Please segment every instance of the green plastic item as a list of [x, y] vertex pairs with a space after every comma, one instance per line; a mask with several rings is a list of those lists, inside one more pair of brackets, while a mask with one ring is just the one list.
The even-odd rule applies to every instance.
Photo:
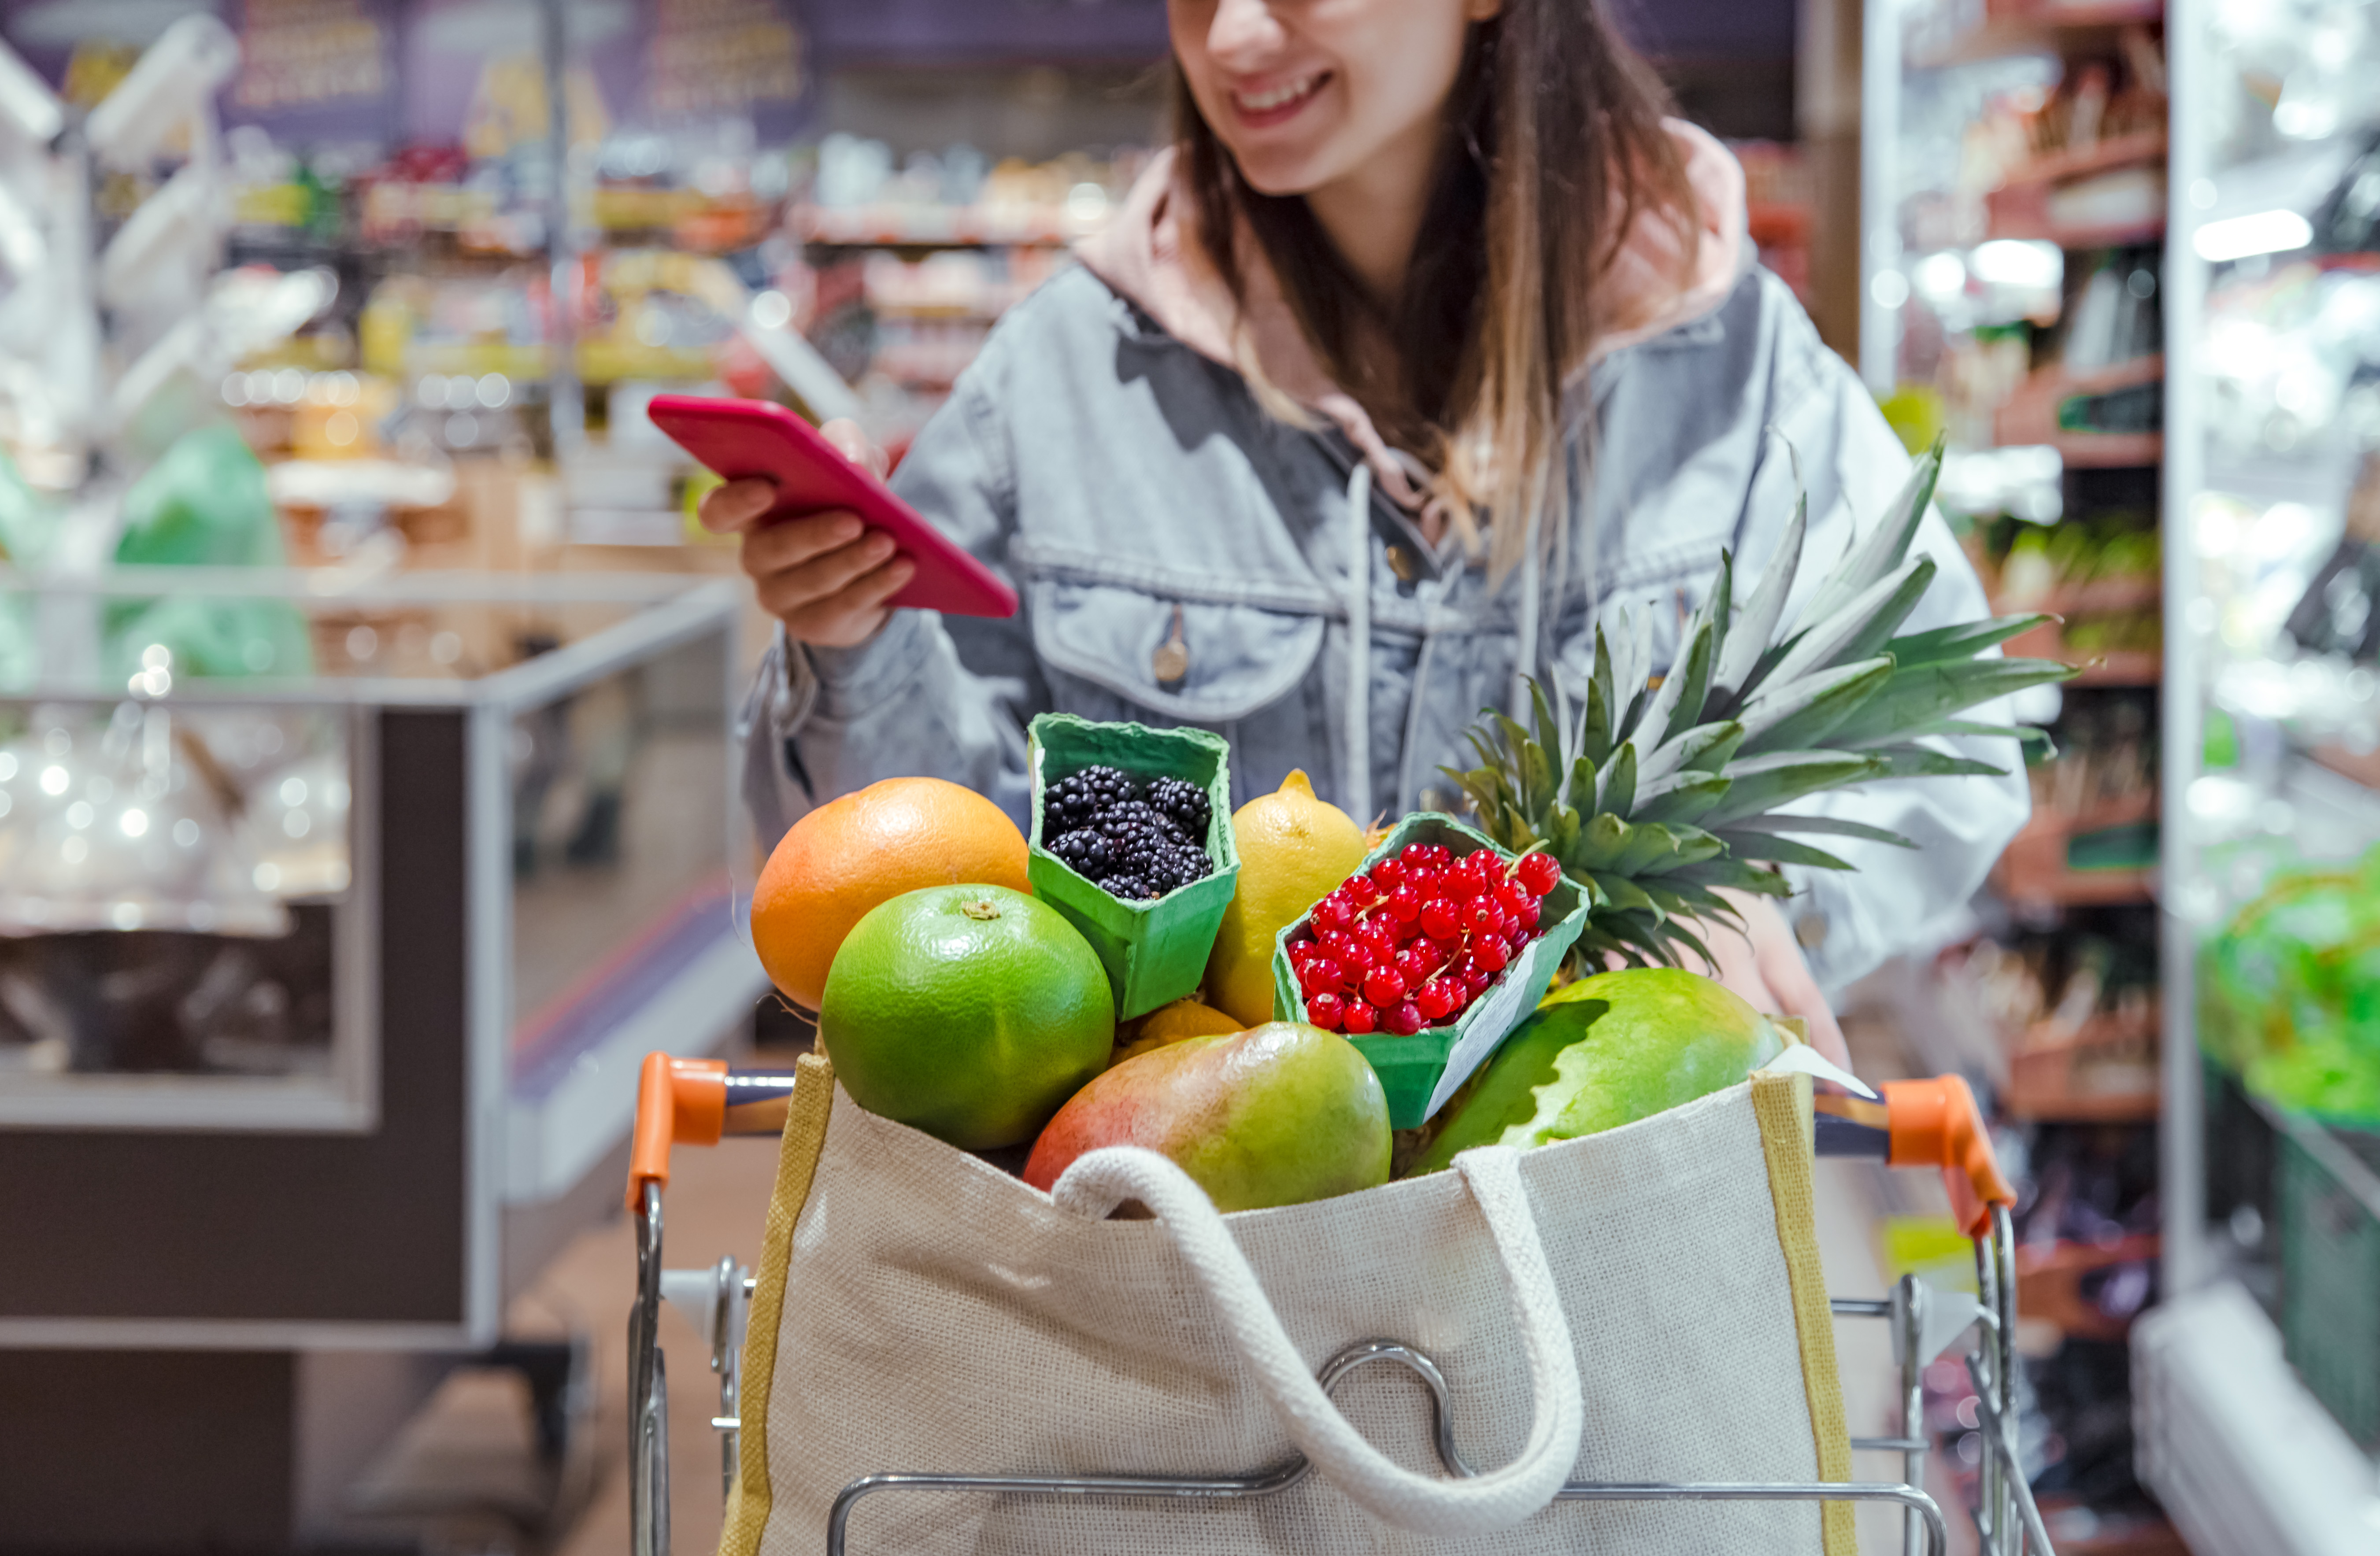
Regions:
[[[1528, 943], [1485, 995], [1451, 1026], [1430, 1027], [1407, 1037], [1382, 1032], [1347, 1037], [1375, 1068], [1387, 1096], [1392, 1129], [1414, 1129], [1430, 1119], [1537, 1005], [1562, 960], [1585, 926], [1587, 903], [1578, 886], [1565, 876], [1541, 903], [1540, 936]], [[1450, 816], [1422, 811], [1405, 817], [1363, 861], [1363, 870], [1414, 843], [1444, 845], [1459, 857], [1487, 847], [1507, 860], [1514, 857], [1480, 833]], [[1274, 963], [1276, 1019], [1304, 1020], [1304, 1004], [1287, 953], [1288, 943], [1306, 929], [1308, 918], [1303, 914], [1277, 935]]]
[[[1228, 741], [1209, 732], [1192, 728], [1153, 730], [1135, 723], [1099, 723], [1066, 714], [1038, 714], [1028, 727], [1028, 761], [1032, 785], [1028, 876], [1036, 895], [1058, 910], [1083, 933], [1110, 976], [1119, 1022], [1135, 1018], [1197, 991], [1218, 932], [1235, 889], [1239, 862], [1232, 820]], [[1045, 849], [1044, 793], [1047, 784], [1094, 765], [1111, 765], [1137, 779], [1176, 776], [1206, 789], [1213, 814], [1205, 845], [1215, 872], [1151, 902], [1119, 900]]]
[[[285, 559], [277, 519], [267, 491], [265, 469], [234, 427], [212, 424], [181, 436], [124, 494], [124, 529], [114, 558], [121, 565], [242, 566], [278, 566]], [[112, 603], [105, 615], [105, 656], [110, 677], [124, 677], [143, 667], [143, 653], [152, 646], [168, 650], [176, 675], [209, 676], [304, 676], [314, 670], [305, 618], [292, 604], [276, 600], [205, 598], [184, 595]]]

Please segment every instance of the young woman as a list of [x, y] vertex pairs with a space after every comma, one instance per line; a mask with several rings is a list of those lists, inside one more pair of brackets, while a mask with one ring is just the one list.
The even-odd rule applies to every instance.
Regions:
[[[702, 507], [712, 529], [743, 531], [742, 563], [783, 628], [751, 697], [747, 796], [766, 836], [823, 800], [891, 774], [940, 773], [1026, 812], [1025, 722], [1039, 710], [1210, 726], [1231, 739], [1236, 796], [1269, 791], [1294, 767], [1359, 820], [1454, 802], [1439, 766], [1468, 763], [1461, 736], [1485, 705], [1513, 706], [1527, 675], [1581, 695], [1604, 606], [1649, 602], [1669, 638], [1730, 550], [1742, 577], [1767, 563], [1803, 482], [1813, 556], [1830, 560], [1901, 484], [1910, 462], [1851, 372], [1824, 347], [1785, 286], [1754, 263], [1740, 167], [1715, 140], [1662, 115], [1663, 92], [1591, 0], [1170, 0], [1179, 132], [1080, 263], [1010, 311], [892, 478], [900, 493], [1018, 587], [1024, 609], [1000, 623], [885, 609], [910, 568], [847, 513], [754, 525], [772, 501], [764, 482], [722, 487]], [[1763, 1008], [1803, 1015], [1839, 1056], [1840, 1039], [1814, 976], [1841, 983], [1960, 909], [2028, 808], [2013, 745], [1973, 741], [2011, 777], [1902, 780], [1830, 802], [1917, 841], [1914, 852], [1846, 842], [1857, 874], [1798, 871], [1787, 908], [1747, 903], [1750, 934], [1711, 936], [1720, 976]], [[1985, 614], [1975, 578], [1937, 518], [1920, 540], [1942, 569], [1911, 629]], [[847, 425], [838, 445], [869, 456]]]

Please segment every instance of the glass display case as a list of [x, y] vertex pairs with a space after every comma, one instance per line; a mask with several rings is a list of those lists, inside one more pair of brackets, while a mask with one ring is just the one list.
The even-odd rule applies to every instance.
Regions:
[[2171, 181], [2177, 220], [2166, 257], [2168, 437], [2164, 478], [2176, 529], [2165, 560], [2169, 620], [2164, 759], [2177, 797], [2164, 842], [2166, 968], [2174, 997], [2165, 1011], [2164, 1231], [2166, 1282], [2179, 1299], [2135, 1348], [2162, 1412], [2144, 1416], [2143, 1466], [2198, 1550], [2362, 1550], [2380, 1533], [2380, 17], [2348, 0], [2194, 6], [2176, 13]]
[[[731, 716], [742, 694], [735, 586], [693, 577], [367, 573], [268, 568], [119, 567], [88, 575], [0, 573], [0, 1158], [35, 1182], [78, 1184], [11, 1230], [12, 1261], [45, 1272], [0, 1296], [0, 1343], [128, 1343], [164, 1324], [261, 1323], [296, 1344], [355, 1323], [422, 1337], [492, 1336], [504, 1295], [601, 1202], [588, 1186], [625, 1137], [642, 1054], [712, 1048], [747, 1018], [765, 981], [731, 910]], [[121, 1246], [182, 1214], [230, 1230], [249, 1261], [191, 1246], [188, 1280], [123, 1279]]]

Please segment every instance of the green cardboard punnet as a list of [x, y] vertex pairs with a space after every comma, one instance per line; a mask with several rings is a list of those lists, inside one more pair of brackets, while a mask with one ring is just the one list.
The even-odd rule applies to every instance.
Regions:
[[[1046, 713], [1035, 717], [1028, 727], [1028, 769], [1032, 784], [1028, 875], [1036, 895], [1057, 909], [1082, 932], [1110, 975], [1119, 1022], [1136, 1017], [1197, 991], [1224, 913], [1234, 894], [1239, 864], [1232, 821], [1228, 741], [1209, 732], [1192, 728], [1153, 730], [1135, 723], [1099, 723], [1066, 714]], [[1129, 901], [1113, 896], [1046, 850], [1043, 796], [1048, 784], [1095, 764], [1112, 766], [1137, 779], [1177, 776], [1207, 790], [1212, 815], [1205, 845], [1215, 871], [1153, 901]]]
[[[1392, 1128], [1416, 1128], [1438, 1112], [1451, 1095], [1493, 1052], [1544, 996], [1561, 960], [1585, 927], [1587, 904], [1578, 886], [1565, 877], [1543, 901], [1540, 923], [1544, 932], [1527, 944], [1484, 995], [1452, 1024], [1405, 1036], [1381, 1032], [1347, 1037], [1378, 1073], [1389, 1103]], [[1461, 857], [1484, 847], [1512, 858], [1484, 834], [1447, 815], [1426, 811], [1407, 816], [1363, 862], [1364, 870], [1414, 843], [1441, 845]], [[1288, 942], [1305, 930], [1309, 919], [1303, 914], [1278, 933], [1274, 963], [1276, 1019], [1304, 1021], [1304, 1004], [1287, 953]]]

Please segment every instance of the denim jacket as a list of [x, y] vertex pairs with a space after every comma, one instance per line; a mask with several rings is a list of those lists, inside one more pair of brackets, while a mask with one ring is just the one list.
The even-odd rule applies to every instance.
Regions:
[[[899, 466], [893, 489], [1018, 590], [1021, 610], [997, 622], [899, 610], [868, 644], [838, 651], [776, 640], [746, 706], [744, 791], [763, 845], [816, 804], [891, 775], [936, 774], [986, 793], [1024, 824], [1028, 804], [1024, 724], [1038, 711], [1216, 730], [1231, 741], [1233, 803], [1276, 788], [1293, 768], [1361, 821], [1460, 802], [1439, 768], [1476, 764], [1462, 736], [1486, 707], [1512, 708], [1520, 669], [1580, 696], [1592, 667], [1594, 622], [1617, 603], [1653, 613], [1659, 664], [1675, 650], [1680, 622], [1713, 584], [1724, 550], [1746, 584], [1769, 559], [1796, 500], [1795, 458], [1811, 504], [1804, 597], [1861, 527], [1873, 523], [1905, 479], [1910, 461], [1868, 396], [1774, 275], [1750, 267], [1712, 311], [1604, 357], [1576, 384], [1565, 411], [1576, 512], [1555, 565], [1516, 567], [1496, 586], [1451, 535], [1433, 548], [1402, 508], [1373, 492], [1365, 462], [1339, 431], [1302, 429], [1267, 414], [1237, 372], [1185, 346], [1087, 269], [1066, 271], [1009, 312]], [[1800, 804], [1900, 831], [1917, 849], [1828, 838], [1856, 873], [1791, 869], [1788, 913], [1822, 983], [1840, 985], [1956, 917], [2030, 808], [2017, 746], [2005, 738], [1942, 742], [2005, 769], [2007, 776], [1894, 780]], [[1940, 569], [1905, 631], [1986, 614], [1979, 582], [1937, 516], [1927, 517], [1919, 541]], [[1187, 669], [1160, 681], [1158, 653], [1178, 626]]]

